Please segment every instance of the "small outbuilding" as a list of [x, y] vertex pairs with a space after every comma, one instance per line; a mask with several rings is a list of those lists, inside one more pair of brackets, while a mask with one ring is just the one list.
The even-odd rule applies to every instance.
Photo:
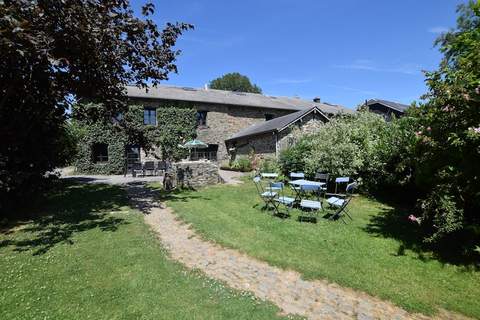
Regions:
[[262, 158], [278, 156], [280, 152], [294, 144], [299, 135], [306, 134], [314, 132], [318, 128], [330, 119], [317, 107], [315, 106], [310, 108], [293, 113], [264, 122], [250, 126], [242, 130], [225, 140], [226, 145], [232, 160], [238, 157], [254, 154]]

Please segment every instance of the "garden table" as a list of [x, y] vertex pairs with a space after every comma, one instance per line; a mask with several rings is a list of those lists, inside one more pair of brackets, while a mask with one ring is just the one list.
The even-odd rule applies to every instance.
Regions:
[[303, 179], [297, 179], [299, 180], [295, 180], [288, 182], [295, 187], [292, 189], [295, 191], [296, 195], [295, 200], [297, 201], [301, 201], [302, 199], [302, 186], [316, 186], [321, 187], [325, 185], [327, 183], [322, 182], [314, 181]]

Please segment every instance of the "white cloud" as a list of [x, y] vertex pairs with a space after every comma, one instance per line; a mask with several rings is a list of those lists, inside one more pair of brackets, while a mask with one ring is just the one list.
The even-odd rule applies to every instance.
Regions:
[[372, 60], [364, 59], [358, 59], [349, 64], [333, 65], [334, 68], [348, 69], [355, 70], [360, 70], [378, 72], [386, 72], [408, 74], [412, 75], [420, 73], [422, 68], [420, 65], [409, 63], [401, 64], [393, 66], [385, 66], [379, 65]]
[[441, 26], [435, 26], [437, 27], [432, 27], [428, 29], [428, 32], [436, 34], [439, 34], [447, 32], [449, 29], [447, 27]]

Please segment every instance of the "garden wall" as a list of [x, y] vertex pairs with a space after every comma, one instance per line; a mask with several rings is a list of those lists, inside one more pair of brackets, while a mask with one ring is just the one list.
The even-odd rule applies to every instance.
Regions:
[[196, 188], [204, 186], [218, 184], [221, 180], [219, 174], [219, 168], [217, 164], [213, 162], [207, 161], [181, 161], [183, 162], [174, 163], [172, 167], [173, 173], [173, 177], [175, 177], [175, 183], [177, 187], [181, 187]]

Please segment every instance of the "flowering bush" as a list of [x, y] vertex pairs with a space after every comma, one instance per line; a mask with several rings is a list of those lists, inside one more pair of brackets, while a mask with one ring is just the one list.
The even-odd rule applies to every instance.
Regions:
[[[417, 183], [426, 194], [420, 201], [424, 222], [430, 227], [428, 240], [436, 242], [442, 239], [446, 240], [465, 231], [473, 231], [473, 238], [480, 242], [479, 235], [480, 219], [478, 213], [480, 209], [480, 39], [480, 2], [470, 2], [458, 8], [460, 15], [457, 22], [457, 29], [442, 35], [436, 42], [444, 56], [437, 71], [426, 73], [429, 90], [424, 98], [428, 101], [420, 107], [420, 119], [422, 126], [417, 136], [418, 141], [416, 156], [418, 160]], [[474, 243], [464, 244], [473, 248]]]
[[334, 119], [317, 130], [315, 134], [303, 137], [295, 146], [283, 152], [280, 156], [280, 163], [284, 172], [303, 171], [310, 176], [314, 176], [316, 172], [327, 172], [334, 176], [348, 176], [361, 179], [365, 188], [372, 191], [383, 188], [387, 185], [410, 182], [411, 178], [412, 165], [408, 154], [412, 153], [414, 149], [415, 137], [413, 129], [416, 120], [410, 116], [387, 123], [381, 116], [371, 113], [362, 111], [353, 116]]

